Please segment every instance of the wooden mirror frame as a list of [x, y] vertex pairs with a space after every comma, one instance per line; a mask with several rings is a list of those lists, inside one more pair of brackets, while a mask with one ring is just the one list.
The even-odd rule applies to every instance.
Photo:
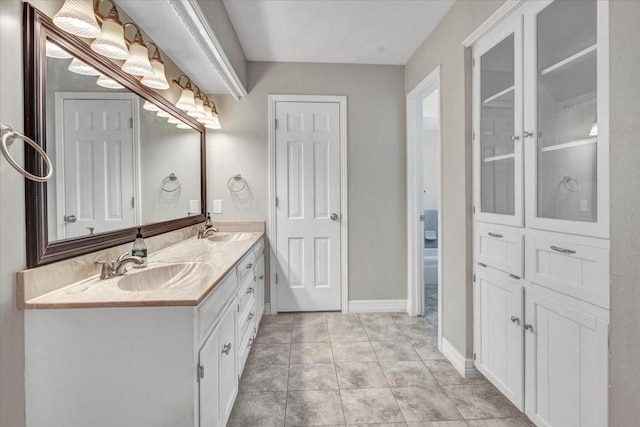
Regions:
[[[52, 19], [38, 10], [28, 3], [24, 3], [23, 24], [24, 100], [24, 133], [46, 150], [46, 85], [47, 81], [45, 41], [49, 39], [73, 55], [144, 99], [149, 101], [168, 111], [200, 133], [201, 137], [200, 163], [201, 173], [201, 212], [195, 215], [142, 226], [142, 232], [145, 238], [175, 230], [205, 221], [206, 197], [206, 170], [205, 129], [203, 125], [177, 108], [153, 90], [142, 85], [135, 77], [124, 72], [112, 61], [94, 52], [86, 42], [75, 36], [65, 32], [54, 25]], [[47, 197], [46, 184], [25, 180], [26, 239], [27, 259], [27, 267], [32, 268], [131, 242], [135, 239], [136, 227], [50, 242], [48, 240], [47, 207]], [[43, 173], [43, 165], [35, 150], [25, 146], [25, 169], [38, 176]]]

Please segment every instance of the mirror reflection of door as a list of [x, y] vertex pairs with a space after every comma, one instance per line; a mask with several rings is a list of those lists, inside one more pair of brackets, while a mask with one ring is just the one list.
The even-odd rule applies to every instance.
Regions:
[[88, 94], [58, 93], [56, 117], [56, 155], [58, 162], [63, 161], [64, 165], [57, 177], [57, 193], [58, 239], [71, 238], [131, 227], [137, 224], [137, 189], [136, 176], [137, 132], [134, 128], [134, 111], [139, 111], [134, 104], [138, 101], [128, 94], [111, 95], [106, 100], [103, 94]]

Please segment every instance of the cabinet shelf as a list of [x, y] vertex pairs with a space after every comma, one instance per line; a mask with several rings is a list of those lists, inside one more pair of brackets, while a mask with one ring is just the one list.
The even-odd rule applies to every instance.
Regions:
[[489, 157], [484, 158], [483, 160], [485, 163], [490, 162], [494, 162], [496, 161], [510, 159], [515, 158], [515, 154], [514, 153], [510, 153], [510, 154], [501, 155]]
[[546, 146], [541, 148], [541, 152], [548, 152], [572, 148], [597, 143], [598, 138], [596, 137], [564, 143], [554, 145]]
[[576, 62], [581, 59], [585, 59], [588, 55], [596, 53], [597, 49], [597, 45], [593, 44], [579, 52], [568, 57], [563, 60], [556, 63], [542, 70], [541, 75], [544, 76], [548, 74], [562, 69]]
[[496, 104], [513, 103], [514, 99], [514, 92], [515, 86], [511, 86], [487, 98], [483, 102], [483, 104]]

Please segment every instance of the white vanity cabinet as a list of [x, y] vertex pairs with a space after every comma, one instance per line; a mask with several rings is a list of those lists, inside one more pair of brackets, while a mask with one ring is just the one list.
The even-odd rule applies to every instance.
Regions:
[[476, 367], [537, 425], [549, 427], [586, 426], [606, 426], [608, 406], [609, 240], [608, 78], [608, 1], [525, 0], [489, 27], [472, 45], [473, 51], [474, 279], [474, 347]]

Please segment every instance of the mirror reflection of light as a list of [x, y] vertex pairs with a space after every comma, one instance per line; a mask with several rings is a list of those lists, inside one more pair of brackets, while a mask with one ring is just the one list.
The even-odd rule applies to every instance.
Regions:
[[143, 109], [149, 111], [155, 112], [159, 112], [160, 110], [160, 108], [154, 104], [148, 101], [145, 101], [143, 105]]
[[100, 76], [99, 72], [89, 65], [85, 63], [74, 57], [69, 66], [68, 70], [78, 74], [92, 76]]
[[180, 123], [176, 125], [177, 128], [182, 129], [192, 129], [189, 125], [182, 123]]
[[96, 84], [102, 87], [110, 89], [124, 89], [124, 86], [120, 84], [116, 81], [110, 78], [103, 75], [100, 75], [97, 80]]
[[51, 58], [62, 59], [70, 59], [74, 57], [56, 44], [48, 40], [46, 42], [46, 56]]
[[167, 118], [171, 117], [170, 114], [163, 110], [159, 110], [156, 114], [158, 115], [156, 116], [163, 118]]

